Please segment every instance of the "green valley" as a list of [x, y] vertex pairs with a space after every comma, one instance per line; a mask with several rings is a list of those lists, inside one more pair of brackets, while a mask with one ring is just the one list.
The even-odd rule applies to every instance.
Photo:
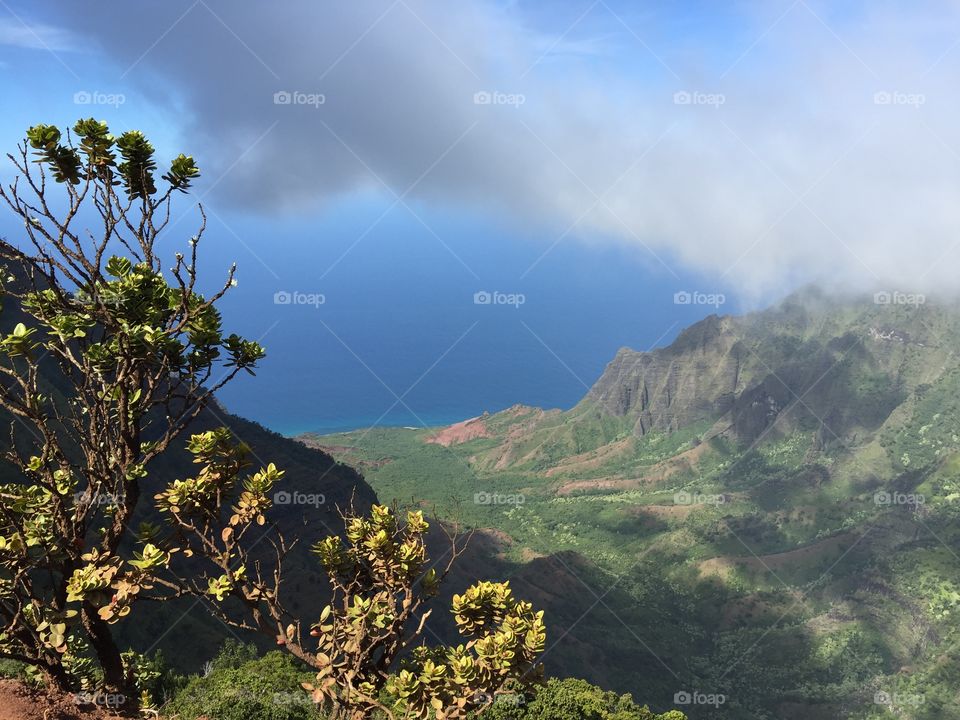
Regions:
[[517, 406], [442, 429], [382, 428], [300, 439], [359, 469], [381, 499], [419, 505], [479, 529], [502, 574], [525, 587], [542, 587], [547, 614], [562, 637], [545, 654], [548, 668], [573, 670], [609, 689], [632, 692], [663, 708], [674, 704], [693, 718], [958, 718], [956, 642], [960, 641], [960, 538], [956, 524], [960, 495], [960, 316], [955, 307], [878, 305], [867, 299], [841, 301], [808, 289], [770, 310], [741, 317], [710, 317], [683, 332], [671, 346], [645, 354], [623, 349], [579, 404], [567, 412]]

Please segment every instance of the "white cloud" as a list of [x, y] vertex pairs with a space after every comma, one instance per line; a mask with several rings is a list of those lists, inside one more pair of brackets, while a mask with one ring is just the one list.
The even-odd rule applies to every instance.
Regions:
[[40, 23], [32, 23], [13, 15], [5, 17], [0, 17], [0, 46], [57, 51], [67, 51], [76, 49], [77, 45], [76, 40], [71, 32], [62, 28]]
[[[831, 15], [829, 4], [770, 2], [731, 20], [738, 31], [684, 34], [655, 14], [614, 16], [600, 3], [579, 30], [556, 30], [551, 44], [520, 7], [479, 0], [427, 0], [327, 3], [296, 0], [272, 6], [268, 16], [258, 4], [216, 2], [175, 4], [63, 7], [74, 29], [99, 39], [127, 78], [149, 94], [171, 87], [186, 99], [185, 137], [201, 139], [194, 151], [216, 165], [207, 176], [218, 192], [242, 206], [270, 210], [310, 207], [343, 193], [380, 184], [434, 202], [472, 203], [540, 226], [549, 242], [572, 226], [574, 238], [632, 243], [671, 266], [677, 262], [759, 291], [789, 280], [816, 280], [905, 290], [960, 289], [960, 124], [960, 47], [955, 46], [958, 9], [948, 1], [847, 5], [846, 16]], [[274, 105], [277, 91], [322, 95], [323, 101]], [[474, 104], [477, 92], [490, 92], [490, 104]]]

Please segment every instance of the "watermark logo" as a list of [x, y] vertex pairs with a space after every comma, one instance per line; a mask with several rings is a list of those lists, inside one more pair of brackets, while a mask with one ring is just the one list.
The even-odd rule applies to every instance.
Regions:
[[908, 106], [918, 108], [926, 103], [926, 96], [921, 93], [910, 93], [899, 91], [879, 91], [874, 93], [873, 100], [874, 104], [880, 106]]
[[496, 291], [490, 292], [481, 290], [473, 294], [473, 301], [475, 305], [503, 305], [512, 306], [518, 308], [526, 302], [526, 298], [524, 294], [520, 293], [507, 293]]
[[674, 694], [674, 704], [679, 705], [688, 705], [709, 706], [717, 708], [726, 703], [726, 695], [715, 693], [705, 693], [696, 690], [692, 691], [679, 691]]
[[318, 108], [326, 103], [326, 96], [321, 93], [309, 93], [301, 91], [279, 91], [274, 93], [272, 102], [276, 105], [308, 106]]
[[479, 492], [474, 494], [474, 503], [478, 505], [523, 505], [526, 497], [522, 494], [508, 494], [485, 492]]
[[472, 98], [475, 105], [500, 105], [511, 106], [517, 108], [525, 103], [526, 99], [523, 94], [515, 93], [506, 93], [498, 91], [477, 91]]
[[710, 494], [692, 493], [685, 491], [681, 491], [674, 494], [674, 504], [679, 505], [710, 505], [717, 506], [725, 504], [727, 498], [722, 494]]
[[925, 703], [925, 695], [916, 693], [905, 693], [889, 692], [881, 690], [874, 694], [874, 704], [895, 708], [910, 707], [917, 708]]
[[118, 506], [123, 503], [125, 497], [123, 494], [107, 493], [93, 493], [89, 489], [82, 491], [74, 492], [74, 505], [85, 504], [91, 506]]
[[720, 293], [706, 293], [698, 291], [689, 291], [683, 290], [674, 293], [673, 300], [674, 304], [679, 305], [706, 305], [718, 308], [725, 303], [726, 299], [724, 294]]
[[472, 698], [474, 705], [484, 707], [490, 706], [495, 704], [500, 706], [519, 707], [523, 706], [526, 702], [525, 698], [522, 694], [512, 693], [499, 693], [493, 694], [481, 691], [477, 691]]
[[924, 294], [916, 293], [907, 293], [895, 290], [893, 291], [879, 291], [874, 294], [874, 303], [878, 305], [921, 305], [926, 302], [926, 298]]
[[708, 106], [718, 108], [726, 103], [726, 99], [725, 95], [718, 93], [708, 93], [700, 91], [678, 91], [673, 94], [673, 101], [675, 105], [685, 105]]
[[78, 289], [73, 296], [76, 301], [83, 305], [93, 307], [102, 306], [106, 307], [119, 308], [124, 304], [125, 300], [121, 295], [108, 296], [102, 295], [94, 295], [83, 289]]
[[98, 91], [91, 91], [81, 90], [73, 94], [73, 102], [77, 105], [89, 105], [108, 106], [116, 108], [126, 103], [126, 98], [124, 94], [120, 93], [109, 93]]
[[301, 305], [312, 306], [318, 308], [326, 302], [325, 294], [319, 293], [307, 293], [296, 291], [288, 291], [282, 290], [275, 293], [273, 297], [273, 301], [275, 305]]
[[311, 506], [318, 509], [326, 503], [324, 494], [308, 494], [300, 492], [277, 491], [272, 498], [275, 505], [286, 505]]
[[75, 694], [74, 698], [76, 705], [91, 705], [114, 710], [118, 709], [125, 705], [127, 699], [125, 695], [119, 694], [108, 693], [97, 691], [84, 691]]
[[874, 504], [878, 506], [921, 506], [925, 504], [925, 496], [921, 494], [893, 492], [878, 492], [873, 496]]

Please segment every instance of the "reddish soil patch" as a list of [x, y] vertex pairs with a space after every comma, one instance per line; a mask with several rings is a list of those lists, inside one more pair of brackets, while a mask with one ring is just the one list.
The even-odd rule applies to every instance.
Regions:
[[474, 439], [492, 437], [482, 415], [449, 426], [439, 431], [425, 440], [426, 443], [438, 444], [445, 447], [464, 443]]
[[[526, 459], [519, 455], [525, 443], [531, 442], [539, 430], [539, 426], [544, 419], [559, 414], [559, 410], [546, 411], [521, 405], [516, 405], [493, 416], [496, 420], [503, 441], [496, 447], [485, 451], [470, 459], [471, 464], [476, 463], [480, 467], [487, 469], [501, 470]], [[502, 426], [505, 417], [509, 422], [504, 435]], [[535, 456], [539, 450], [539, 444], [527, 456]], [[545, 438], [555, 430], [542, 430]]]
[[581, 472], [598, 468], [609, 462], [622, 456], [630, 454], [634, 450], [635, 439], [631, 436], [612, 442], [590, 451], [568, 457], [564, 459], [545, 473], [548, 478], [561, 473]]
[[[693, 468], [709, 450], [708, 444], [702, 444], [658, 463], [646, 469], [642, 477], [629, 478], [604, 477], [566, 482], [558, 488], [558, 494], [567, 495], [580, 491], [602, 490], [623, 491], [640, 488], [663, 482], [678, 472]], [[592, 456], [587, 460], [585, 455], [575, 456], [552, 468], [545, 473], [548, 477], [559, 473], [573, 470], [580, 471], [601, 465], [612, 456], [616, 456], [628, 451], [633, 446], [625, 444], [633, 441], [629, 437], [592, 452]]]
[[0, 720], [120, 720], [120, 717], [93, 706], [80, 706], [73, 695], [59, 694], [33, 689], [16, 680], [0, 680]]
[[678, 472], [694, 468], [697, 464], [709, 450], [709, 446], [706, 442], [672, 457], [660, 462], [649, 469], [644, 478], [646, 483], [650, 484], [662, 482]]

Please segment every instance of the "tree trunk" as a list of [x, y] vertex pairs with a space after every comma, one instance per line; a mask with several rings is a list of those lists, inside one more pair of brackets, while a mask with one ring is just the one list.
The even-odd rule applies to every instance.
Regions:
[[126, 694], [127, 684], [121, 654], [113, 638], [108, 624], [100, 618], [93, 606], [85, 603], [82, 612], [83, 623], [104, 674], [104, 686], [107, 691], [120, 694]]
[[40, 668], [45, 678], [48, 687], [52, 687], [64, 693], [70, 692], [73, 688], [70, 678], [61, 664], [57, 661], [56, 663], [42, 665]]

